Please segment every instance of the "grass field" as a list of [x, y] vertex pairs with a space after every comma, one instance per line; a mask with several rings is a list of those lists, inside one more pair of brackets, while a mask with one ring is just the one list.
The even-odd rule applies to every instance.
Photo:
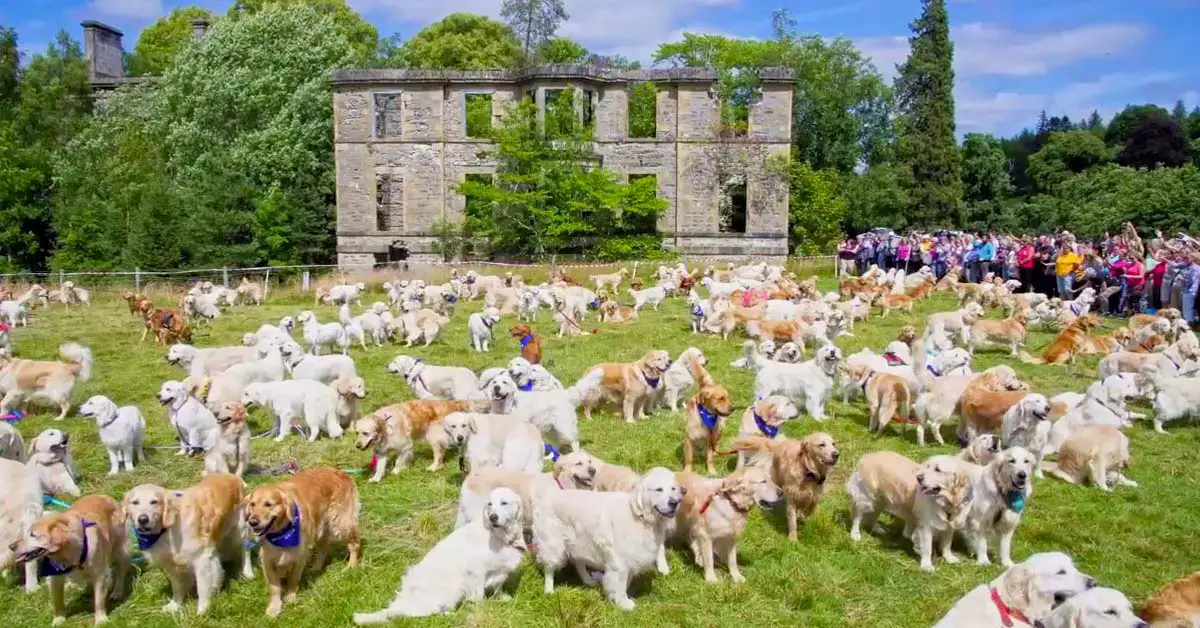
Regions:
[[[748, 583], [734, 586], [719, 566], [720, 584], [707, 585], [686, 551], [669, 551], [672, 575], [644, 577], [634, 586], [635, 612], [618, 612], [597, 590], [583, 587], [564, 571], [556, 594], [543, 596], [539, 570], [528, 560], [511, 601], [487, 600], [442, 617], [400, 624], [436, 626], [739, 626], [784, 623], [813, 627], [856, 626], [911, 628], [930, 626], [967, 590], [1000, 574], [1001, 568], [937, 563], [937, 573], [923, 574], [899, 525], [884, 517], [889, 534], [854, 544], [848, 538], [844, 482], [860, 455], [885, 448], [919, 459], [951, 448], [917, 448], [912, 432], [891, 431], [879, 440], [867, 435], [865, 409], [860, 400], [848, 406], [831, 403], [832, 419], [822, 425], [803, 417], [783, 427], [789, 437], [823, 429], [836, 436], [843, 462], [829, 479], [827, 496], [794, 543], [786, 541], [782, 512], [753, 514], [739, 554]], [[1017, 562], [1037, 551], [1062, 550], [1074, 556], [1081, 569], [1138, 601], [1163, 583], [1196, 570], [1200, 553], [1200, 482], [1194, 467], [1200, 432], [1195, 425], [1171, 424], [1168, 435], [1154, 435], [1145, 422], [1129, 430], [1135, 462], [1129, 474], [1142, 487], [1105, 494], [1094, 488], [1070, 486], [1051, 478], [1039, 481], [1013, 545]], [[265, 619], [266, 589], [259, 571], [254, 581], [234, 581], [216, 598], [207, 617], [195, 617], [193, 598], [177, 618], [160, 612], [169, 595], [169, 583], [158, 570], [137, 571], [131, 595], [109, 608], [110, 626], [143, 628], [238, 625], [347, 626], [354, 611], [380, 609], [390, 601], [404, 571], [452, 529], [460, 475], [453, 463], [438, 473], [425, 472], [429, 450], [420, 442], [411, 470], [369, 486], [359, 474], [365, 565], [349, 570], [341, 553], [323, 573], [312, 575], [278, 620]], [[171, 446], [175, 436], [154, 396], [162, 380], [182, 378], [150, 341], [138, 345], [140, 326], [113, 294], [98, 294], [92, 308], [36, 310], [34, 325], [14, 333], [20, 357], [54, 359], [59, 343], [72, 339], [93, 348], [95, 377], [75, 390], [76, 404], [97, 393], [141, 408], [147, 419], [149, 445]], [[691, 335], [684, 301], [674, 300], [629, 326], [603, 326], [600, 336], [544, 341], [545, 365], [568, 385], [594, 362], [635, 360], [651, 347], [669, 350], [673, 357], [691, 345], [708, 354], [713, 375], [733, 393], [739, 412], [752, 398], [753, 373], [728, 367], [740, 350], [741, 339]], [[45, 412], [18, 424], [26, 440], [51, 425], [68, 431], [86, 491], [118, 497], [141, 482], [182, 488], [199, 479], [200, 459], [178, 459], [170, 449], [153, 450], [134, 473], [107, 478], [107, 457], [90, 422], [75, 416], [54, 424]], [[640, 424], [627, 425], [608, 412], [581, 424], [584, 447], [600, 458], [645, 470], [657, 465], [680, 469], [683, 415], [660, 412]], [[269, 467], [294, 459], [305, 467], [328, 465], [349, 469], [364, 468], [370, 456], [354, 450], [351, 438], [306, 444], [294, 436], [280, 445], [263, 438], [252, 443], [252, 466]], [[500, 337], [491, 354], [477, 355], [467, 347], [466, 316], [479, 302], [462, 306], [446, 334], [434, 347], [409, 351], [430, 363], [464, 365], [477, 370], [502, 364], [517, 353], [517, 340]], [[289, 302], [237, 309], [196, 334], [198, 346], [236, 345], [244, 332], [310, 307], [311, 299], [297, 296]], [[386, 364], [404, 348], [352, 352], [370, 391], [363, 411], [411, 398], [405, 382], [385, 372]], [[27, 597], [10, 581], [0, 584], [0, 627], [48, 626], [52, 618], [45, 589]], [[947, 296], [922, 303], [911, 320], [900, 314], [858, 326], [858, 336], [837, 341], [848, 352], [867, 346], [880, 350], [906, 322], [922, 325], [926, 314], [952, 308]], [[1058, 367], [1014, 365], [1043, 394], [1085, 389], [1091, 376], [1071, 376]], [[70, 626], [91, 625], [89, 594], [76, 588], [69, 591]], [[987, 352], [976, 357], [977, 371], [1009, 360], [1002, 352]], [[1035, 353], [1051, 336], [1035, 332], [1027, 345]], [[1085, 360], [1079, 373], [1095, 374], [1095, 359]], [[266, 425], [265, 415], [252, 416], [256, 433]], [[547, 335], [551, 325], [545, 313], [537, 330]], [[321, 307], [319, 318], [335, 318], [333, 308]], [[251, 485], [270, 480], [251, 476]]]

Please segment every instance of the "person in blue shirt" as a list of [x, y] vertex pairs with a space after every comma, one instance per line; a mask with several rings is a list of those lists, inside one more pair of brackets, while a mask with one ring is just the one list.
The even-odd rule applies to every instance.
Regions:
[[991, 235], [986, 235], [978, 250], [978, 263], [979, 267], [977, 281], [983, 281], [991, 270], [991, 266], [996, 256], [996, 247]]
[[857, 255], [858, 273], [860, 276], [866, 272], [875, 255], [873, 238], [869, 235], [860, 236], [861, 240], [858, 248]]

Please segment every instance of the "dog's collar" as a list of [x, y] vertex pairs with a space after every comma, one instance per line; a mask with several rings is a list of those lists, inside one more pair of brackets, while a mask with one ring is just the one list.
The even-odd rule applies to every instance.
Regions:
[[698, 303], [692, 305], [691, 310], [692, 317], [701, 318], [705, 315], [702, 307]]
[[1082, 310], [1076, 301], [1071, 301], [1068, 307], [1072, 314], [1076, 316], [1082, 316], [1081, 310]]
[[560, 452], [552, 445], [548, 443], [544, 443], [544, 449], [545, 455], [551, 459], [551, 461], [557, 461], [560, 456]]
[[518, 390], [525, 392], [531, 392], [534, 387], [534, 382], [532, 379], [528, 379], [526, 383], [522, 385], [518, 385]]
[[[716, 497], [722, 496], [723, 491], [717, 490], [712, 493], [706, 500], [699, 511], [699, 514], [705, 514], [706, 512], [713, 503]], [[742, 509], [727, 496], [723, 496], [732, 509], [740, 514], [745, 515], [749, 513], [749, 509]]]
[[753, 409], [752, 413], [754, 421], [759, 430], [768, 438], [773, 439], [777, 436], [780, 430], [780, 426], [773, 426], [769, 424]]
[[165, 528], [156, 533], [144, 533], [134, 528], [134, 533], [139, 549], [143, 551], [148, 550], [154, 546], [167, 531]]
[[939, 377], [943, 374], [936, 369], [935, 369], [932, 364], [926, 364], [926, 369], [936, 377]]
[[642, 375], [647, 385], [652, 389], [656, 389], [661, 379], [661, 376], [657, 378], [651, 378], [642, 368]]
[[283, 529], [277, 532], [267, 532], [261, 535], [265, 541], [276, 547], [283, 548], [294, 548], [299, 546], [302, 538], [301, 532], [300, 515], [298, 504], [293, 506], [292, 513], [292, 521]]
[[1042, 623], [1039, 621], [1031, 621], [1022, 613], [1004, 603], [996, 589], [989, 586], [990, 598], [1000, 616], [1001, 625], [1007, 628], [1014, 628], [1014, 620], [1036, 628], [1042, 628]]
[[1177, 374], [1181, 369], [1181, 365], [1168, 355], [1164, 351], [1162, 354], [1173, 366], [1176, 370]]
[[114, 412], [112, 417], [107, 421], [103, 423], [98, 424], [99, 429], [105, 428], [113, 424], [119, 417], [119, 408], [118, 411]]
[[870, 381], [877, 373], [876, 371], [872, 370], [867, 373], [865, 378], [859, 383], [860, 387], [865, 391]]
[[704, 426], [711, 432], [716, 430], [719, 422], [719, 415], [714, 411], [706, 407], [701, 404], [697, 404], [696, 408], [699, 416]]
[[413, 367], [406, 376], [406, 380], [410, 386], [415, 389], [418, 383], [427, 393], [431, 393], [430, 389], [423, 380], [420, 372], [416, 370], [416, 367], [424, 363], [419, 359], [414, 362]]
[[883, 356], [887, 362], [888, 366], [902, 366], [906, 364], [904, 360], [894, 352], [887, 352], [883, 354]]
[[827, 475], [819, 475], [811, 471], [805, 472], [805, 481], [813, 481], [819, 485], [823, 485], [827, 479]]
[[491, 329], [495, 323], [490, 317], [481, 315], [484, 325], [489, 329]]
[[87, 529], [94, 526], [94, 523], [85, 519], [81, 519], [81, 522], [83, 530], [80, 557], [76, 564], [69, 564], [59, 563], [48, 557], [40, 558], [37, 566], [39, 578], [65, 575], [70, 573], [87, 562], [89, 551], [89, 545], [87, 533]]
[[534, 337], [532, 334], [528, 334], [521, 338], [520, 342], [520, 346], [522, 351], [526, 349], [529, 344], [533, 341]]

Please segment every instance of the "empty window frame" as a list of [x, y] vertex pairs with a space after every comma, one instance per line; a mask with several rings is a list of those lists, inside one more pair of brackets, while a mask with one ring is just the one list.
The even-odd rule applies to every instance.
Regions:
[[402, 99], [400, 93], [374, 93], [372, 105], [374, 137], [379, 139], [396, 138], [400, 137], [402, 133]]
[[726, 186], [721, 200], [719, 229], [721, 233], [745, 233], [747, 228], [747, 190], [744, 181]]
[[628, 118], [628, 138], [656, 138], [657, 100], [657, 88], [653, 82], [642, 82], [636, 84], [628, 90], [627, 114]]
[[465, 133], [468, 138], [491, 138], [493, 115], [493, 93], [466, 93], [465, 98]]

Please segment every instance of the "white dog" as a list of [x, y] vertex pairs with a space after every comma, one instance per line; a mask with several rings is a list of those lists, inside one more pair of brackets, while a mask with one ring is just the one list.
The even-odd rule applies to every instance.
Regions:
[[135, 406], [119, 407], [107, 397], [98, 395], [90, 398], [79, 408], [80, 415], [91, 418], [96, 421], [100, 438], [108, 453], [110, 464], [108, 475], [118, 475], [120, 463], [124, 463], [126, 471], [134, 471], [134, 453], [139, 461], [144, 461], [142, 446], [145, 429], [145, 421], [139, 409]]
[[309, 443], [315, 441], [323, 429], [330, 438], [340, 438], [344, 432], [337, 415], [338, 395], [331, 387], [313, 380], [289, 380], [284, 381], [249, 384], [244, 390], [241, 402], [245, 406], [259, 405], [270, 410], [275, 419], [276, 442], [282, 441], [292, 429], [294, 421], [302, 417], [307, 427]]
[[68, 495], [78, 498], [81, 494], [78, 484], [80, 474], [68, 447], [69, 438], [67, 434], [58, 429], [46, 429], [39, 434], [30, 442], [26, 466], [37, 474], [43, 491], [53, 495]]
[[[1055, 606], [1095, 586], [1095, 581], [1089, 576], [1078, 571], [1070, 557], [1062, 553], [1037, 553], [1025, 561], [1008, 569], [990, 583], [976, 587], [957, 602], [954, 606], [933, 628], [994, 628], [1011, 625], [1018, 621], [1027, 626], [1043, 625], [1049, 628], [1045, 621], [1051, 614]], [[1076, 624], [1081, 627], [1093, 624]]]
[[479, 385], [477, 377], [471, 370], [463, 367], [436, 366], [427, 364], [418, 358], [402, 355], [393, 359], [387, 366], [388, 372], [405, 378], [416, 397], [420, 399], [433, 400], [465, 400], [474, 397]]
[[159, 390], [158, 397], [161, 404], [167, 407], [171, 425], [178, 433], [180, 444], [179, 455], [211, 449], [215, 443], [218, 428], [215, 416], [204, 404], [190, 394], [183, 382], [171, 380], [163, 383]]
[[636, 312], [643, 307], [649, 305], [656, 311], [667, 296], [666, 289], [661, 286], [657, 286], [640, 290], [629, 289], [629, 294], [633, 297], [635, 302], [633, 307]]
[[1050, 403], [1044, 395], [1035, 393], [1024, 396], [1019, 402], [1008, 409], [1003, 416], [1000, 437], [1006, 447], [1024, 447], [1036, 456], [1034, 472], [1037, 478], [1043, 478], [1044, 474], [1042, 470], [1043, 460], [1046, 454], [1052, 424], [1048, 422], [1050, 411]]
[[[1114, 589], [1095, 587], [1070, 598], [1065, 602], [1057, 606], [1043, 624], [1045, 628], [1150, 628], [1149, 624], [1143, 621], [1135, 614], [1132, 604], [1124, 594]], [[1193, 620], [1200, 619], [1193, 616]]]
[[519, 418], [507, 415], [457, 412], [447, 416], [442, 422], [450, 443], [460, 449], [460, 454], [471, 470], [475, 470], [494, 467], [529, 473], [539, 473], [542, 469], [545, 446], [540, 433], [535, 426]]
[[1035, 457], [1030, 451], [1020, 447], [1011, 447], [998, 454], [988, 465], [981, 467], [965, 462], [959, 462], [973, 477], [973, 495], [971, 511], [967, 518], [964, 534], [980, 565], [989, 565], [988, 550], [989, 537], [998, 536], [998, 554], [1001, 564], [1007, 567], [1012, 567], [1011, 550], [1012, 540], [1028, 501], [1031, 496]]
[[835, 375], [843, 356], [841, 350], [834, 345], [828, 344], [817, 349], [814, 359], [798, 364], [792, 364], [780, 362], [764, 362], [760, 363], [755, 380], [755, 397], [759, 399], [778, 394], [783, 395], [796, 402], [803, 401], [807, 413], [819, 422], [827, 419], [824, 408], [833, 389]]
[[314, 355], [306, 353], [299, 345], [292, 341], [283, 345], [280, 349], [286, 366], [294, 379], [313, 380], [328, 384], [342, 378], [352, 378], [357, 376], [354, 359], [347, 355], [338, 354], [322, 355]]
[[1200, 414], [1200, 387], [1194, 377], [1172, 377], [1165, 374], [1155, 365], [1151, 364], [1142, 368], [1141, 375], [1154, 387], [1153, 405], [1155, 413], [1153, 421], [1155, 432], [1165, 433], [1164, 426], [1166, 422]]
[[[627, 596], [631, 578], [655, 568], [666, 539], [669, 524], [676, 514], [682, 499], [682, 490], [673, 473], [667, 469], [659, 467], [651, 470], [628, 492], [593, 493], [588, 491], [570, 490], [548, 492], [538, 502], [533, 524], [533, 535], [538, 541], [537, 560], [543, 571], [545, 594], [554, 593], [554, 573], [571, 562], [583, 582], [591, 584], [601, 583], [608, 599], [621, 610], [633, 610], [636, 604]], [[598, 582], [590, 570], [604, 572]]]
[[384, 623], [395, 617], [423, 617], [449, 612], [463, 601], [482, 601], [486, 594], [500, 589], [521, 564], [526, 547], [523, 535], [521, 498], [513, 491], [503, 487], [491, 491], [481, 517], [457, 529], [439, 543], [418, 563], [407, 570], [396, 597], [385, 610], [372, 613], [354, 613], [354, 624], [362, 625]]
[[297, 316], [296, 321], [302, 325], [304, 341], [309, 345], [309, 351], [315, 355], [319, 355], [323, 346], [335, 346], [341, 350], [344, 355], [352, 342], [349, 335], [341, 323], [335, 322], [322, 324], [318, 322], [314, 313], [310, 311], [304, 311]]
[[695, 385], [695, 380], [690, 371], [689, 363], [695, 361], [702, 367], [707, 365], [707, 358], [698, 348], [690, 347], [682, 352], [679, 356], [663, 374], [662, 379], [662, 385], [654, 392], [656, 405], [665, 404], [673, 412], [678, 411], [680, 399], [689, 388]]
[[[10, 459], [0, 458], [0, 480], [5, 488], [0, 495], [0, 574], [16, 564], [16, 556], [10, 547], [28, 534], [32, 525], [43, 516], [43, 490], [50, 490], [43, 487], [36, 469]], [[24, 564], [25, 591], [32, 594], [38, 587], [38, 576], [37, 561], [29, 561]]]
[[468, 330], [472, 344], [476, 352], [490, 352], [490, 345], [493, 339], [492, 327], [502, 319], [499, 309], [491, 307], [485, 309], [481, 312], [472, 313], [468, 319]]
[[26, 459], [25, 444], [19, 431], [7, 422], [0, 421], [0, 458], [12, 460], [23, 463]]
[[253, 346], [235, 346], [201, 349], [185, 344], [174, 344], [169, 349], [165, 360], [170, 364], [183, 368], [191, 377], [199, 377], [214, 376], [237, 364], [254, 361], [260, 357], [257, 349]]
[[580, 449], [578, 421], [576, 412], [579, 396], [572, 390], [561, 389], [524, 391], [519, 388], [509, 372], [502, 371], [484, 382], [481, 387], [492, 400], [492, 412], [499, 414], [510, 414], [528, 422], [538, 429], [544, 439], [550, 440], [562, 447], [569, 447], [573, 452]]

